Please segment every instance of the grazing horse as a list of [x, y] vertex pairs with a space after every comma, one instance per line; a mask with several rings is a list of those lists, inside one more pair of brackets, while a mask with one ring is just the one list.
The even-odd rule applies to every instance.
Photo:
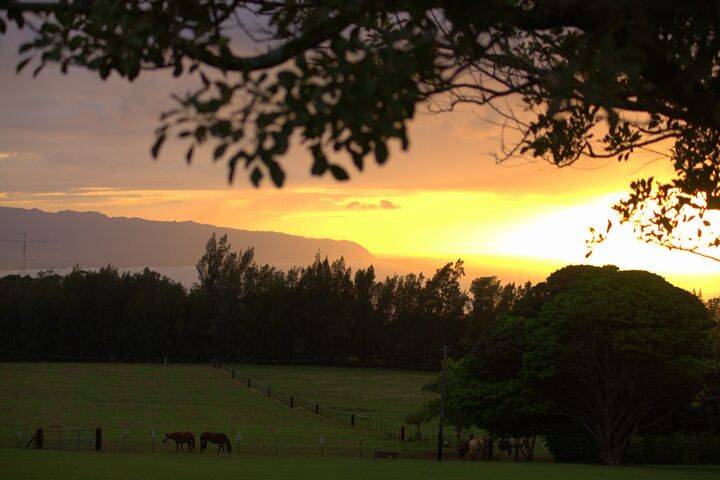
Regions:
[[458, 431], [457, 436], [457, 449], [460, 461], [463, 461], [469, 450], [469, 442], [474, 438], [474, 434], [470, 433], [467, 440], [462, 440], [461, 434]]
[[165, 433], [163, 443], [165, 443], [169, 440], [174, 440], [176, 445], [176, 451], [178, 451], [178, 447], [183, 452], [183, 445], [185, 442], [188, 446], [188, 451], [191, 452], [195, 449], [195, 438], [192, 432], [186, 431], [188, 432], [181, 432]]
[[469, 456], [471, 460], [479, 460], [483, 455], [484, 457], [485, 443], [482, 438], [472, 438], [468, 443]]
[[232, 447], [229, 438], [223, 433], [203, 432], [200, 437], [201, 447], [201, 452], [207, 448], [208, 441], [210, 443], [218, 444], [218, 453], [221, 451], [226, 450], [228, 454], [231, 453]]

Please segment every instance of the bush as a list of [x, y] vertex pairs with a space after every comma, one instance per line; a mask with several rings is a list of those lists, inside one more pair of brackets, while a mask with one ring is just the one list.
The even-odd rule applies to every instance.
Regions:
[[705, 433], [696, 434], [652, 435], [634, 437], [626, 450], [623, 460], [627, 463], [646, 464], [720, 464], [720, 435]]
[[596, 440], [588, 434], [584, 433], [573, 432], [571, 433], [560, 433], [552, 435], [548, 435], [544, 437], [546, 446], [554, 458], [556, 462], [563, 463], [600, 463], [602, 459], [601, 454]]

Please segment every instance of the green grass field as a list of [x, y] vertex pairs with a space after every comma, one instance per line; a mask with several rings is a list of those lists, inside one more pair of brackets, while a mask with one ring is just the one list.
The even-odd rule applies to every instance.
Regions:
[[36, 428], [72, 427], [103, 428], [105, 446], [110, 449], [124, 449], [123, 429], [128, 429], [129, 450], [148, 450], [152, 445], [151, 432], [190, 430], [196, 433], [207, 431], [223, 431], [234, 441], [236, 432], [242, 435], [241, 447], [274, 449], [277, 434], [279, 447], [319, 449], [319, 437], [324, 436], [327, 448], [346, 446], [351, 449], [359, 448], [359, 437], [363, 435], [364, 449], [372, 448], [372, 441], [380, 442], [379, 434], [364, 432], [320, 418], [301, 409], [290, 409], [234, 382], [226, 375], [208, 365], [173, 365], [65, 363], [2, 363], [0, 367], [0, 387], [4, 393], [0, 405], [0, 437], [5, 445], [17, 445], [16, 432], [21, 429], [26, 440]]
[[[304, 410], [281, 405], [231, 379], [222, 372], [207, 365], [180, 365], [170, 366], [133, 364], [1, 363], [0, 368], [0, 390], [4, 393], [0, 406], [0, 479], [112, 479], [165, 478], [175, 480], [203, 478], [328, 479], [382, 479], [411, 478], [539, 480], [572, 478], [576, 480], [686, 480], [720, 478], [720, 467], [611, 467], [555, 464], [548, 462], [521, 463], [502, 461], [476, 463], [449, 461], [439, 464], [431, 460], [415, 459], [371, 460], [372, 449], [390, 449], [416, 457], [431, 456], [432, 446], [424, 442], [400, 443], [324, 419]], [[292, 367], [255, 367], [256, 379], [271, 382], [276, 387], [342, 408], [397, 419], [426, 399], [418, 389], [433, 376], [411, 372]], [[25, 442], [36, 427], [52, 428], [59, 427], [103, 427], [103, 452], [18, 449], [15, 433], [22, 428]], [[151, 430], [159, 432], [181, 430], [212, 430], [243, 434], [242, 441], [232, 455], [175, 453], [174, 446], [159, 444], [152, 454]], [[128, 428], [128, 453], [124, 453], [122, 430]], [[327, 441], [323, 450], [317, 441], [322, 434]], [[275, 455], [275, 436], [280, 444]]]
[[209, 479], [217, 480], [245, 478], [254, 479], [332, 480], [429, 479], [458, 480], [464, 479], [521, 480], [562, 480], [570, 478], [574, 480], [707, 480], [720, 478], [720, 467], [611, 467], [541, 463], [487, 462], [445, 462], [440, 464], [427, 460], [381, 460], [338, 458], [264, 457], [225, 457], [213, 455], [93, 453], [0, 449], [0, 475], [4, 480], [25, 479], [115, 480], [158, 479], [162, 480]]
[[[344, 411], [354, 413], [388, 421], [395, 424], [404, 424], [404, 417], [415, 412], [428, 401], [434, 399], [436, 394], [422, 390], [424, 386], [437, 379], [437, 374], [430, 372], [400, 370], [394, 369], [282, 365], [233, 364], [237, 375], [242, 379], [250, 377], [288, 395], [295, 395]], [[436, 438], [437, 428], [437, 419], [422, 427], [423, 436], [430, 439]], [[545, 457], [549, 455], [541, 439], [536, 446], [536, 456]], [[409, 437], [413, 435], [415, 428], [407, 424], [407, 433]], [[447, 427], [448, 438], [454, 440], [452, 427]]]
[[376, 417], [400, 424], [405, 416], [414, 412], [427, 401], [434, 398], [434, 394], [421, 391], [423, 386], [436, 379], [437, 375], [432, 373], [385, 369], [301, 366], [288, 366], [236, 364], [232, 365], [243, 378], [249, 376], [260, 382], [265, 383], [282, 392], [299, 396], [342, 410]]

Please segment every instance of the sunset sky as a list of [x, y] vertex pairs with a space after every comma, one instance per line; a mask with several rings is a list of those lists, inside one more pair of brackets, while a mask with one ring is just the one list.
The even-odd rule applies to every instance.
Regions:
[[[394, 152], [387, 166], [369, 165], [364, 173], [354, 173], [352, 181], [341, 183], [309, 175], [310, 160], [301, 148], [293, 149], [283, 163], [289, 175], [285, 188], [277, 189], [266, 183], [259, 190], [252, 187], [240, 171], [234, 185], [227, 186], [225, 164], [212, 164], [208, 155], [197, 155], [194, 165], [185, 165], [179, 143], [167, 144], [159, 161], [151, 161], [149, 150], [159, 113], [170, 106], [169, 93], [181, 92], [195, 84], [191, 79], [177, 80], [163, 73], [144, 77], [132, 84], [114, 78], [104, 83], [90, 73], [75, 71], [64, 77], [50, 67], [33, 81], [31, 71], [16, 75], [18, 35], [10, 35], [0, 45], [0, 205], [48, 210], [93, 210], [116, 216], [132, 216], [161, 220], [188, 220], [253, 230], [271, 230], [306, 236], [356, 240], [377, 256], [423, 258], [443, 261], [463, 257], [472, 271], [495, 273], [510, 280], [540, 280], [555, 268], [570, 263], [585, 263], [585, 241], [590, 226], [604, 226], [611, 213], [609, 206], [623, 194], [633, 177], [668, 174], [669, 163], [642, 153], [628, 163], [588, 162], [563, 170], [527, 160], [497, 166], [489, 152], [498, 148], [499, 128], [485, 120], [489, 112], [467, 110], [441, 115], [422, 114], [412, 123], [409, 152]], [[589, 262], [650, 270], [663, 275], [681, 287], [701, 289], [708, 295], [720, 294], [720, 264], [681, 252], [672, 252], [640, 243], [627, 228], [615, 231], [610, 241], [598, 247]]]

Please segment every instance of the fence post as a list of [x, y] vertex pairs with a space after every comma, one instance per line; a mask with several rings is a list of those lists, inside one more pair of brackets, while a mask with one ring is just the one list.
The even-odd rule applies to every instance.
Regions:
[[17, 437], [18, 444], [18, 448], [22, 448], [22, 440], [23, 434], [22, 430], [18, 430], [16, 435]]
[[152, 449], [153, 453], [155, 451], [156, 443], [156, 431], [154, 430], [153, 429], [151, 434], [152, 440]]
[[290, 396], [289, 399], [289, 406], [290, 408], [294, 408], [294, 396]]
[[61, 450], [63, 447], [63, 441], [62, 428], [60, 428], [59, 431], [59, 446]]
[[236, 454], [239, 455], [239, 450], [241, 439], [241, 434], [238, 432], [236, 435]]
[[324, 435], [321, 435], [320, 438], [321, 452], [321, 456], [324, 456], [324, 452], [325, 440]]
[[401, 425], [403, 426], [400, 426], [400, 439], [401, 441], [405, 441], [405, 425]]
[[356, 418], [355, 414], [351, 414], [351, 426], [354, 427], [356, 426], [356, 421], [355, 423]]
[[362, 448], [363, 438], [364, 437], [360, 436], [360, 442], [359, 447], [360, 445], [359, 452], [359, 458], [362, 458]]
[[36, 449], [43, 449], [44, 447], [44, 432], [42, 428], [36, 430], [35, 439], [35, 445]]
[[102, 448], [102, 428], [96, 428], [95, 435], [95, 450], [99, 452]]
[[127, 428], [124, 428], [123, 435], [124, 446], [124, 450], [127, 454]]
[[233, 367], [232, 372], [232, 378], [235, 379], [235, 370]]
[[275, 454], [278, 455], [278, 434], [276, 434], [275, 437]]
[[319, 404], [316, 403], [315, 406], [315, 414], [318, 414], [319, 416]]
[[247, 385], [249, 389], [251, 386], [251, 379], [249, 376], [248, 378]]
[[271, 393], [271, 389], [269, 385], [267, 388], [267, 397], [270, 397]]

